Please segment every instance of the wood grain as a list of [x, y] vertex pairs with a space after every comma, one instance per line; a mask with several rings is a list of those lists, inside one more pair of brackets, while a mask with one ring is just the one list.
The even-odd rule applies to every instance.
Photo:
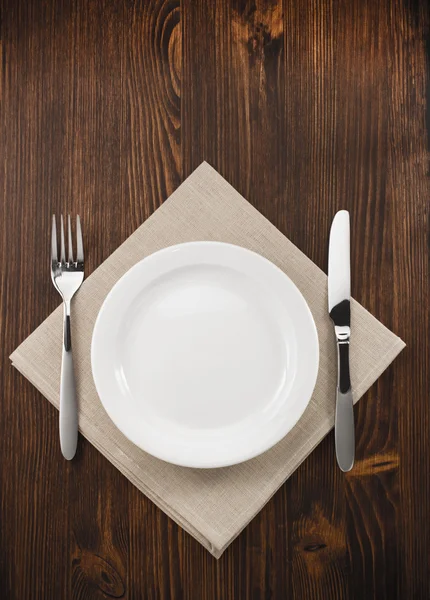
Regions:
[[[176, 600], [423, 599], [430, 598], [430, 530], [428, 510], [430, 496], [429, 343], [429, 267], [430, 13], [425, 0], [354, 0], [347, 2], [304, 0], [226, 0], [215, 3], [202, 0], [1, 0], [0, 38], [1, 82], [0, 327], [2, 343], [0, 389], [0, 581], [2, 598], [14, 600], [103, 599], [115, 598]], [[407, 348], [356, 407], [357, 465], [346, 477], [335, 467], [333, 434], [328, 436], [217, 561], [141, 494], [87, 442], [81, 439], [77, 458], [70, 464], [61, 460], [58, 444], [58, 414], [9, 364], [8, 355], [59, 303], [45, 270], [50, 217], [53, 212], [81, 213], [89, 274], [152, 213], [202, 160], [207, 160], [319, 266], [326, 268], [328, 231], [333, 213], [341, 207], [352, 211], [353, 296], [406, 341]]]

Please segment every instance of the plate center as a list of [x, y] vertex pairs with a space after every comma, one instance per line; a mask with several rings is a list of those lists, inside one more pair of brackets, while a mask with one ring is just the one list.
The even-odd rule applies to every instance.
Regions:
[[277, 309], [271, 305], [273, 295], [264, 293], [262, 285], [236, 270], [218, 266], [200, 265], [180, 269], [156, 280], [137, 297], [130, 308], [124, 326], [120, 328], [119, 358], [122, 374], [129, 396], [142, 418], [169, 421], [186, 428], [211, 429], [229, 426], [270, 408], [294, 377], [294, 368], [288, 365], [290, 353], [288, 335], [281, 329], [273, 316]]

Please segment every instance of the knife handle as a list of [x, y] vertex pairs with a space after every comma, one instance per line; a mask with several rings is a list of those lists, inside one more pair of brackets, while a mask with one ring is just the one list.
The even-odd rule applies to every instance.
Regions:
[[354, 417], [353, 410], [353, 400], [350, 380], [349, 357], [349, 341], [337, 341], [338, 361], [338, 379], [335, 420], [335, 441], [337, 462], [341, 470], [346, 472], [352, 469], [354, 463], [355, 451]]

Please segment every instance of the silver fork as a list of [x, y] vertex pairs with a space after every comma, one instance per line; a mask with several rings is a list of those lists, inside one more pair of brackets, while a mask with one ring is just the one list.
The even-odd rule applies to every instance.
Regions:
[[59, 426], [61, 451], [65, 459], [71, 460], [76, 452], [78, 433], [78, 418], [75, 381], [72, 352], [70, 317], [71, 300], [81, 285], [84, 278], [84, 258], [82, 234], [79, 215], [76, 220], [76, 260], [74, 262], [70, 214], [68, 217], [68, 258], [66, 262], [64, 226], [63, 216], [60, 217], [61, 228], [60, 233], [60, 260], [58, 260], [57, 232], [55, 215], [53, 215], [52, 224], [51, 249], [51, 278], [55, 287], [62, 297], [64, 310], [62, 363], [61, 368], [60, 401]]

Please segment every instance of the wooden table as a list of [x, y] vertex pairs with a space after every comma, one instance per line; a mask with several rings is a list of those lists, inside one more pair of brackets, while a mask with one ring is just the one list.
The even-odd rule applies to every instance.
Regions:
[[[430, 554], [429, 285], [429, 11], [425, 0], [300, 0], [268, 1], [152, 0], [2, 0], [1, 51], [1, 263], [0, 560], [1, 598], [19, 600], [107, 599], [276, 600], [292, 599], [427, 600], [430, 596], [429, 558]], [[333, 434], [318, 447], [218, 561], [143, 496], [85, 440], [80, 441], [77, 459], [67, 464], [59, 453], [56, 410], [9, 365], [8, 355], [60, 302], [49, 278], [47, 261], [51, 213], [65, 211], [81, 214], [84, 225], [88, 275], [153, 212], [202, 160], [206, 160], [317, 264], [326, 269], [329, 224], [337, 208], [349, 208], [352, 218], [353, 296], [407, 342], [407, 348], [356, 407], [357, 464], [346, 477], [335, 466]]]

